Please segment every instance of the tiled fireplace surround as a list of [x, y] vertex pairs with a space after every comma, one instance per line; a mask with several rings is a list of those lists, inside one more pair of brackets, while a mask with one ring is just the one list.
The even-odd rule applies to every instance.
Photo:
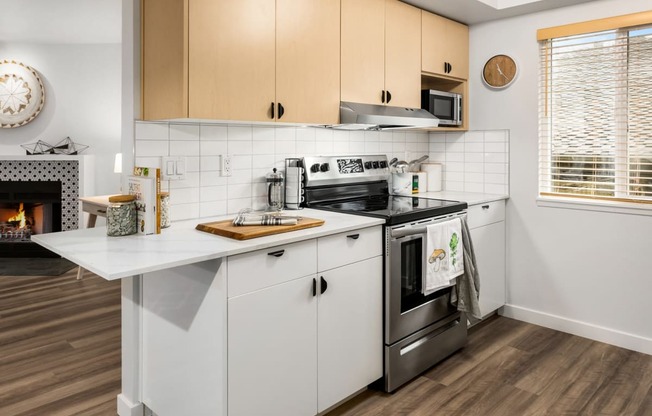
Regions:
[[[186, 180], [163, 182], [163, 189], [170, 189], [171, 215], [173, 220], [189, 219], [234, 213], [244, 207], [263, 208], [265, 204], [265, 175], [275, 167], [283, 170], [285, 158], [321, 154], [386, 154], [390, 158], [395, 157], [409, 161], [425, 154], [429, 154], [429, 162], [442, 163], [444, 174], [443, 190], [508, 194], [509, 134], [507, 130], [452, 132], [346, 131], [307, 127], [278, 127], [192, 123], [139, 122], [135, 126], [135, 161], [137, 165], [160, 166], [160, 156], [186, 156], [187, 169]], [[232, 155], [233, 169], [231, 177], [220, 176], [220, 155]]]

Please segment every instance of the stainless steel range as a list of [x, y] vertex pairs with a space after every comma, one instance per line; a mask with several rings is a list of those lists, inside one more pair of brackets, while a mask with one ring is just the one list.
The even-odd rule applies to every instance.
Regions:
[[466, 318], [451, 305], [450, 299], [452, 287], [448, 287], [426, 296], [422, 292], [423, 276], [426, 270], [426, 226], [441, 221], [466, 214], [467, 204], [462, 202], [390, 195], [388, 186], [389, 172], [387, 157], [383, 155], [371, 156], [343, 156], [305, 157], [302, 162], [305, 169], [305, 205], [311, 208], [384, 218], [384, 376], [381, 384], [385, 391], [393, 391], [425, 370], [465, 345], [467, 335]]

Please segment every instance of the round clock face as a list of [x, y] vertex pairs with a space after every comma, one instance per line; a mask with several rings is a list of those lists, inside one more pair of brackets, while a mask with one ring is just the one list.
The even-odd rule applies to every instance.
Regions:
[[490, 58], [484, 65], [482, 76], [483, 80], [489, 87], [496, 88], [504, 88], [510, 85], [515, 79], [517, 72], [517, 66], [514, 60], [510, 57], [506, 55], [497, 55]]

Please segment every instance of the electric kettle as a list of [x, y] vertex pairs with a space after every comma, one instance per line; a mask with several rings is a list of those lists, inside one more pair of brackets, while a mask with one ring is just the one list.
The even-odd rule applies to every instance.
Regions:
[[284, 180], [282, 172], [278, 172], [274, 167], [273, 172], [266, 174], [267, 196], [267, 211], [281, 211], [284, 207], [284, 197], [285, 191]]

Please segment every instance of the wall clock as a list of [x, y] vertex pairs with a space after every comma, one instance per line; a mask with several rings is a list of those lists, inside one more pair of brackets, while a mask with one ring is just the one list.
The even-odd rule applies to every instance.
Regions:
[[492, 88], [499, 89], [505, 88], [512, 84], [516, 77], [517, 73], [517, 65], [513, 58], [507, 55], [500, 54], [489, 58], [485, 64], [482, 73], [482, 78], [486, 85]]
[[0, 61], [0, 128], [14, 128], [22, 126], [32, 121], [40, 112], [44, 104], [45, 97], [43, 84], [37, 72], [32, 68], [19, 62], [6, 60]]

